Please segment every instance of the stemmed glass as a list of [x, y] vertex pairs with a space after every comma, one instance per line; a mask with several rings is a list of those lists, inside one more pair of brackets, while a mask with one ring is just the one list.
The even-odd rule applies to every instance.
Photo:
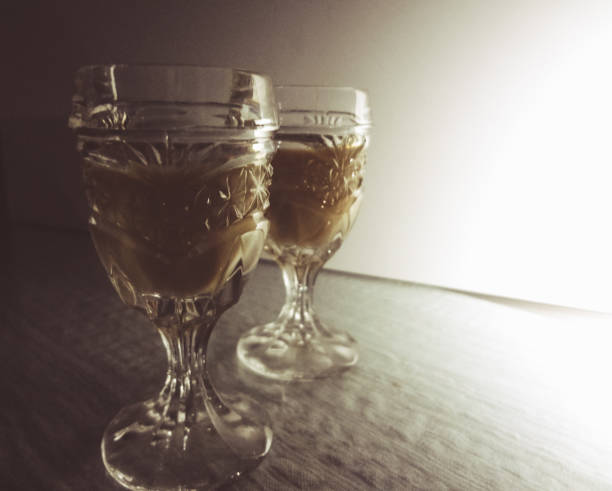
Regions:
[[280, 110], [280, 128], [276, 136], [280, 145], [273, 161], [274, 172], [271, 187], [270, 207], [267, 213], [270, 223], [270, 232], [265, 246], [281, 268], [286, 291], [286, 299], [277, 320], [254, 328], [241, 337], [237, 346], [237, 357], [246, 367], [266, 377], [282, 380], [309, 380], [355, 364], [358, 358], [356, 343], [350, 335], [323, 323], [313, 309], [313, 290], [318, 271], [340, 246], [354, 223], [362, 198], [362, 188], [370, 124], [368, 98], [365, 92], [351, 88], [333, 87], [286, 86], [275, 88]]
[[206, 367], [206, 347], [216, 319], [239, 299], [245, 279], [258, 262], [269, 226], [264, 214], [269, 203], [270, 161], [276, 147], [272, 137], [279, 124], [271, 81], [265, 76], [238, 70], [190, 66], [112, 65], [83, 67], [77, 72], [75, 92], [69, 125], [76, 130], [90, 212], [89, 225], [95, 247], [107, 273], [122, 301], [146, 314], [160, 334], [168, 356], [167, 378], [158, 396], [122, 409], [106, 428], [102, 443], [103, 461], [110, 476], [129, 489], [199, 489], [213, 487], [256, 466], [270, 449], [272, 433], [256, 406], [245, 398], [222, 399], [211, 384]]

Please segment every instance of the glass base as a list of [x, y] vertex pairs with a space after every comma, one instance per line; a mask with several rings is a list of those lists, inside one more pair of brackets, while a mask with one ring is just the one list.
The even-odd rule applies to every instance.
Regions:
[[253, 328], [244, 334], [240, 339], [237, 346], [237, 355], [242, 364], [254, 372], [269, 378], [286, 381], [309, 380], [327, 376], [337, 371], [355, 365], [358, 359], [357, 343], [349, 334], [323, 325], [317, 319], [297, 325], [291, 320], [280, 320]]
[[244, 473], [256, 467], [269, 450], [273, 433], [267, 424], [260, 423], [264, 414], [254, 402], [244, 398], [228, 401], [237, 411], [231, 410], [219, 400], [208, 400], [188, 414], [172, 404], [162, 404], [157, 400], [151, 400], [129, 406], [121, 410], [107, 427], [102, 442], [102, 457], [108, 473], [124, 487], [134, 490], [192, 490], [213, 489], [224, 483], [238, 478]]

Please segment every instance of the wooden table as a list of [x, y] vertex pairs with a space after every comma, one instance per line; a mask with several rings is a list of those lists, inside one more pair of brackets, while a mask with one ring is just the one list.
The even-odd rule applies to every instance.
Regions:
[[[275, 434], [272, 450], [258, 469], [225, 490], [325, 489], [329, 490], [480, 489], [582, 490], [612, 489], [612, 361], [609, 356], [612, 327], [609, 317], [535, 308], [519, 302], [510, 305], [442, 289], [329, 272], [321, 273], [316, 290], [317, 307], [324, 320], [351, 331], [361, 344], [359, 365], [341, 375], [313, 383], [284, 384], [261, 381], [239, 369], [234, 353], [235, 340], [252, 325], [272, 319], [280, 306], [283, 293], [279, 272], [272, 263], [262, 263], [252, 278], [240, 303], [221, 317], [209, 348], [213, 380], [218, 386], [240, 388], [258, 399], [272, 416]], [[166, 358], [157, 335], [142, 316], [121, 304], [101, 268], [86, 233], [16, 226], [2, 276], [0, 371], [0, 490], [97, 490], [118, 489], [106, 475], [100, 457], [99, 442], [105, 425], [123, 405], [148, 397], [161, 387]]]

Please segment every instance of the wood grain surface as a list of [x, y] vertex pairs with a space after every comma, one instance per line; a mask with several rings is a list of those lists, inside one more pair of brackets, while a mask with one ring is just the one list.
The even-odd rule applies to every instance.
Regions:
[[[271, 453], [256, 470], [224, 490], [345, 490], [474, 489], [587, 490], [612, 489], [612, 398], [609, 394], [612, 365], [608, 355], [612, 326], [607, 317], [573, 315], [570, 319], [436, 288], [328, 272], [321, 273], [316, 290], [316, 304], [323, 319], [349, 331], [359, 340], [361, 353], [358, 365], [342, 374], [312, 383], [286, 384], [270, 382], [244, 372], [238, 365], [233, 349], [240, 334], [252, 326], [273, 319], [281, 304], [283, 291], [278, 270], [273, 263], [262, 263], [251, 279], [241, 301], [220, 319], [209, 348], [213, 381], [220, 390], [245, 390], [269, 411], [275, 434]], [[10, 251], [2, 265], [0, 316], [0, 488], [4, 490], [102, 490], [119, 489], [104, 472], [99, 446], [104, 426], [122, 406], [148, 397], [161, 387], [166, 358], [159, 339], [144, 317], [122, 305], [105, 276], [87, 234], [19, 226], [9, 237]]]

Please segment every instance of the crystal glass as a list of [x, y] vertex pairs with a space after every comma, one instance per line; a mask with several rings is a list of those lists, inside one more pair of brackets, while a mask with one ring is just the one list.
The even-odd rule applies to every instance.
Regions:
[[286, 299], [277, 320], [254, 328], [240, 338], [237, 348], [238, 359], [249, 369], [267, 377], [283, 380], [309, 380], [355, 364], [358, 358], [356, 343], [350, 335], [321, 322], [313, 307], [313, 290], [318, 271], [340, 246], [354, 223], [362, 198], [362, 188], [370, 123], [368, 99], [365, 92], [351, 88], [330, 87], [285, 86], [275, 88], [280, 110], [280, 128], [276, 136], [280, 145], [273, 161], [274, 174], [272, 179], [270, 205], [267, 215], [270, 221], [270, 232], [265, 246], [281, 268], [286, 291]]
[[237, 396], [223, 398], [213, 388], [206, 368], [206, 348], [212, 328], [220, 315], [238, 301], [247, 275], [254, 269], [262, 252], [269, 225], [264, 213], [269, 204], [270, 162], [276, 146], [272, 137], [279, 124], [271, 81], [265, 76], [237, 70], [191, 66], [110, 66], [85, 66], [76, 74], [76, 89], [69, 125], [76, 130], [79, 151], [82, 157], [85, 187], [91, 212], [88, 224], [95, 247], [114, 288], [124, 303], [142, 311], [159, 331], [168, 356], [167, 376], [159, 395], [122, 409], [109, 424], [102, 439], [102, 457], [108, 473], [122, 485], [131, 489], [206, 489], [236, 477], [256, 466], [271, 448], [271, 430], [254, 404]]

